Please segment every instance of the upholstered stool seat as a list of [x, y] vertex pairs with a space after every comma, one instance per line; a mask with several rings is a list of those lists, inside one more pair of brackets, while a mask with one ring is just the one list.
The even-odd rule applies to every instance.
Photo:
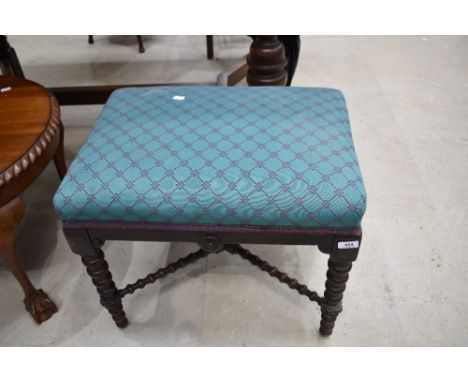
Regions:
[[[204, 251], [236, 250], [224, 246], [243, 242], [317, 244], [326, 253], [339, 254], [348, 262], [354, 260], [360, 240], [360, 224], [366, 206], [366, 196], [353, 144], [345, 101], [340, 91], [326, 88], [284, 88], [276, 87], [238, 88], [216, 87], [151, 87], [119, 89], [112, 94], [88, 137], [71, 166], [54, 199], [55, 207], [62, 221], [71, 245], [83, 256], [82, 246], [77, 244], [76, 233], [86, 231], [89, 238], [101, 234], [101, 239], [144, 239], [200, 242]], [[269, 236], [251, 236], [260, 232]], [[146, 233], [137, 238], [136, 231]], [[291, 231], [297, 236], [287, 236]]]
[[358, 226], [364, 213], [365, 193], [353, 146], [345, 102], [338, 90], [314, 88], [282, 88], [164, 87], [122, 89], [113, 93], [84, 145], [72, 165], [55, 198], [55, 205], [63, 221], [134, 222], [168, 224], [194, 224], [280, 227], [339, 228]]

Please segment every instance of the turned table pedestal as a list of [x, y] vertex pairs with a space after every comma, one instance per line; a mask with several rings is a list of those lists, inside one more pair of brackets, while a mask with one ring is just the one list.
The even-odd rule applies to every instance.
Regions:
[[[29, 279], [17, 257], [14, 242], [17, 231], [24, 214], [25, 206], [21, 193], [34, 182], [53, 158], [60, 178], [64, 177], [66, 170], [63, 147], [63, 127], [60, 121], [60, 111], [59, 106], [53, 95], [41, 86], [33, 82], [17, 77], [0, 76], [0, 258], [8, 269], [12, 272], [22, 287], [25, 294], [24, 305], [36, 322], [40, 323], [51, 317], [57, 310], [56, 305], [52, 302], [44, 291], [36, 289]], [[5, 302], [0, 301], [0, 306]]]

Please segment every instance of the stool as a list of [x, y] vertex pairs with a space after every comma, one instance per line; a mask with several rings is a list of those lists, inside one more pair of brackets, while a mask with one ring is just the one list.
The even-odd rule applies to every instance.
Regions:
[[[112, 94], [90, 134], [69, 169], [54, 198], [54, 205], [63, 223], [64, 233], [73, 252], [80, 256], [100, 295], [101, 303], [109, 312], [117, 325], [122, 328], [128, 323], [122, 304], [123, 297], [211, 253], [227, 252], [238, 255], [319, 305], [322, 313], [320, 333], [330, 335], [342, 306], [341, 301], [352, 263], [357, 257], [361, 239], [360, 223], [366, 207], [366, 196], [354, 148], [345, 101], [341, 91], [323, 88], [250, 87], [240, 88], [215, 87], [151, 87], [119, 89]], [[193, 242], [200, 244], [199, 250], [121, 289], [116, 287], [101, 248], [106, 240]], [[323, 298], [239, 245], [250, 244], [317, 245], [319, 250], [329, 255], [327, 279]]]

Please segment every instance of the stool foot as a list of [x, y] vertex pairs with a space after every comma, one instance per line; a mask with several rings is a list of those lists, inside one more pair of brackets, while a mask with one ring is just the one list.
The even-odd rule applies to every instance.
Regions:
[[331, 335], [338, 315], [342, 310], [342, 301], [343, 295], [352, 265], [351, 261], [337, 262], [329, 260], [328, 264], [327, 279], [325, 284], [326, 290], [325, 288], [324, 298], [321, 307], [322, 315], [321, 313], [320, 331], [321, 335], [326, 336]]

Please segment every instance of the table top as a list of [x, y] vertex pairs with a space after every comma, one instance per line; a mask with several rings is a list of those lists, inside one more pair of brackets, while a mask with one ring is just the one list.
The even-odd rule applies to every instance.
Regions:
[[[40, 162], [41, 172], [51, 157], [50, 153], [55, 150], [59, 125], [59, 107], [53, 96], [43, 87], [31, 81], [16, 77], [0, 76], [0, 191], [8, 185], [14, 183], [17, 178], [30, 174], [33, 179], [40, 173], [39, 168], [32, 169]], [[18, 193], [23, 190], [25, 185], [22, 181], [22, 187], [18, 187]]]

